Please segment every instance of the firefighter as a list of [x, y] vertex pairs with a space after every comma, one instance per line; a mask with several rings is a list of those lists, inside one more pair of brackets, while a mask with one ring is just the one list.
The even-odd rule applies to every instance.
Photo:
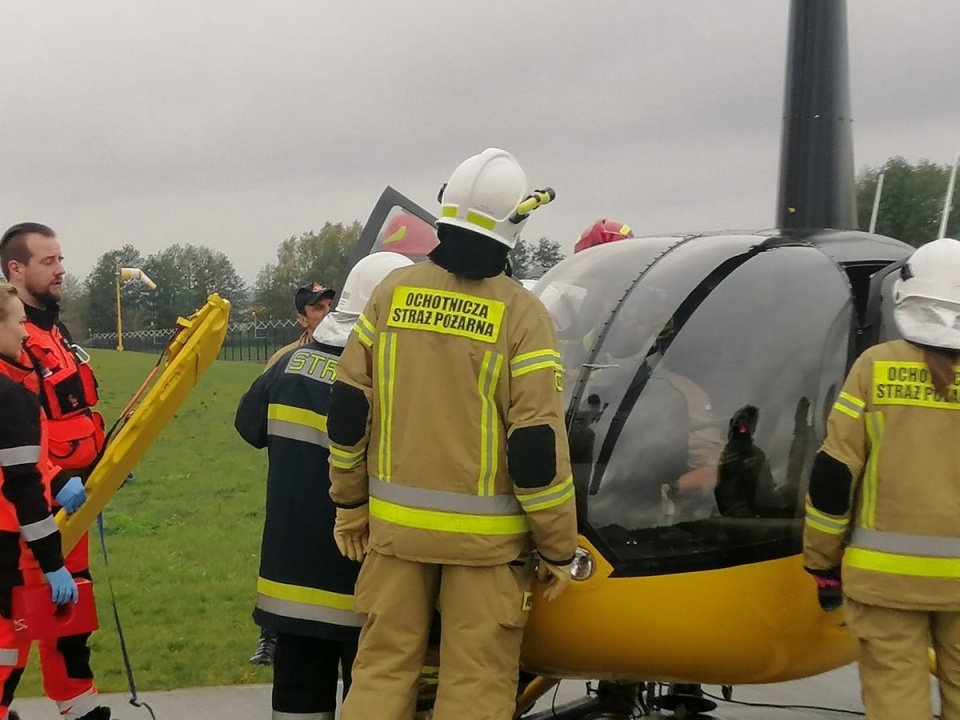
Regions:
[[[264, 370], [269, 369], [292, 349], [305, 345], [312, 341], [314, 331], [321, 321], [327, 316], [336, 293], [334, 289], [327, 288], [316, 282], [298, 288], [295, 297], [295, 305], [297, 312], [297, 322], [304, 330], [297, 339], [281, 348], [268, 359]], [[277, 641], [276, 634], [267, 630], [261, 630], [256, 650], [249, 660], [252, 665], [269, 666], [273, 663]]]
[[592, 247], [628, 238], [633, 238], [634, 234], [629, 226], [616, 221], [605, 219], [599, 219], [583, 231], [575, 244], [574, 249], [575, 254]]
[[24, 327], [26, 317], [16, 289], [11, 284], [0, 282], [0, 407], [4, 408], [0, 416], [0, 681], [2, 688], [0, 699], [0, 719], [18, 720], [18, 714], [8, 710], [28, 657], [30, 642], [15, 630], [12, 614], [11, 593], [13, 588], [24, 584], [25, 567], [38, 567], [49, 583], [53, 602], [60, 605], [78, 601], [76, 582], [64, 565], [60, 534], [50, 510], [50, 481], [59, 469], [50, 462], [47, 453], [45, 423], [38, 396], [22, 386], [21, 379], [33, 371], [18, 362], [27, 331]]
[[255, 447], [269, 449], [266, 514], [254, 621], [265, 630], [277, 635], [272, 703], [274, 719], [332, 720], [336, 709], [338, 673], [342, 670], [346, 695], [362, 618], [353, 611], [353, 589], [360, 565], [339, 555], [333, 536], [335, 508], [329, 496], [327, 414], [331, 389], [342, 349], [372, 289], [390, 270], [412, 263], [400, 254], [385, 252], [363, 258], [349, 275], [336, 311], [326, 316], [315, 330], [312, 342], [289, 351], [256, 380], [240, 401], [235, 424], [242, 438]]
[[931, 641], [936, 654], [943, 720], [960, 720], [960, 461], [955, 445], [960, 426], [960, 241], [940, 238], [917, 249], [904, 265], [894, 287], [894, 320], [903, 338], [869, 348], [855, 361], [829, 416], [826, 439], [815, 460], [807, 498], [804, 538], [804, 566], [816, 579], [821, 606], [828, 610], [839, 606], [842, 595], [846, 621], [860, 648], [860, 678], [868, 719], [932, 718], [928, 672], [928, 647]]
[[329, 312], [336, 291], [317, 282], [313, 282], [298, 289], [295, 295], [295, 306], [297, 313], [297, 322], [303, 328], [303, 332], [296, 340], [281, 348], [271, 356], [266, 365], [267, 370], [290, 350], [309, 343], [312, 339], [314, 331], [319, 324]]
[[[0, 239], [0, 262], [4, 276], [16, 287], [26, 313], [28, 334], [20, 364], [34, 367], [36, 372], [25, 380], [25, 385], [38, 393], [47, 418], [50, 454], [65, 472], [53, 481], [54, 512], [62, 506], [69, 511], [75, 511], [86, 498], [83, 484], [99, 457], [105, 442], [103, 419], [94, 409], [98, 401], [97, 384], [86, 352], [74, 343], [68, 330], [59, 318], [64, 270], [60, 244], [53, 229], [38, 223], [23, 223], [10, 227]], [[45, 695], [56, 701], [64, 720], [110, 720], [110, 708], [100, 705], [90, 664], [89, 633], [39, 643], [41, 666]], [[84, 535], [66, 558], [66, 567], [76, 577], [90, 580], [88, 534]]]
[[528, 194], [527, 178], [515, 159], [502, 149], [488, 149], [460, 164], [441, 193], [440, 241], [426, 262], [393, 272], [377, 289], [360, 318], [342, 357], [332, 394], [329, 427], [331, 446], [331, 496], [338, 507], [335, 534], [340, 551], [354, 560], [365, 556], [356, 591], [356, 610], [367, 615], [353, 672], [353, 688], [342, 709], [342, 720], [405, 720], [411, 717], [434, 607], [441, 614], [441, 669], [434, 717], [438, 720], [512, 717], [515, 706], [521, 635], [532, 601], [533, 548], [539, 552], [539, 576], [549, 580], [543, 595], [552, 600], [567, 588], [577, 543], [574, 495], [563, 417], [560, 357], [550, 316], [538, 299], [504, 274], [507, 256], [535, 204], [552, 198], [552, 190]]

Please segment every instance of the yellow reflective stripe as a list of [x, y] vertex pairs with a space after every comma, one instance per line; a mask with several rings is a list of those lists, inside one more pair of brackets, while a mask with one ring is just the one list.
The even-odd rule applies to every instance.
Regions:
[[368, 501], [371, 516], [389, 523], [415, 529], [452, 533], [497, 536], [525, 534], [530, 529], [525, 515], [486, 516], [418, 509], [406, 507], [372, 497]]
[[[465, 218], [466, 222], [476, 225], [487, 230], [494, 230], [497, 223], [496, 219], [490, 217], [472, 210], [468, 210]], [[442, 217], [457, 217], [458, 209], [458, 205], [443, 205], [441, 211]]]
[[860, 419], [863, 409], [867, 406], [864, 402], [852, 395], [846, 392], [840, 392], [832, 408], [849, 416], [854, 419]]
[[574, 496], [575, 490], [571, 476], [558, 485], [530, 494], [518, 494], [517, 499], [526, 513], [535, 512], [555, 507], [567, 501]]
[[277, 599], [343, 610], [354, 611], [354, 599], [353, 595], [333, 592], [314, 588], [310, 588], [276, 582], [260, 577], [257, 582], [257, 590], [260, 594]]
[[308, 427], [318, 430], [324, 433], [327, 433], [327, 416], [307, 409], [294, 407], [281, 404], [272, 403], [268, 405], [267, 420], [278, 420]]
[[563, 369], [560, 363], [561, 357], [560, 353], [552, 349], [543, 349], [518, 355], [511, 360], [510, 367], [512, 377], [518, 377], [537, 370], [544, 369]]
[[392, 478], [392, 435], [394, 380], [397, 354], [396, 349], [398, 338], [396, 333], [388, 332], [383, 335], [377, 350], [377, 373], [379, 392], [380, 425], [379, 430], [379, 477], [386, 482], [390, 482]]
[[366, 455], [366, 449], [355, 452], [348, 452], [336, 447], [330, 446], [330, 465], [337, 468], [347, 470], [352, 469], [362, 464]]
[[885, 429], [885, 419], [882, 412], [866, 412], [866, 427], [870, 446], [869, 455], [862, 482], [861, 499], [860, 525], [866, 528], [874, 528], [876, 520], [878, 469], [880, 450]]
[[824, 533], [832, 535], [839, 535], [843, 534], [844, 530], [839, 530], [831, 526], [825, 525], [810, 517], [805, 517], [805, 524], [806, 526]]
[[496, 410], [495, 393], [503, 363], [503, 355], [490, 351], [485, 351], [478, 378], [478, 391], [481, 401], [480, 436], [480, 463], [477, 495], [488, 496], [493, 494], [499, 455], [499, 424]]
[[849, 517], [840, 517], [828, 515], [819, 511], [813, 506], [807, 503], [805, 521], [807, 525], [826, 533], [834, 535], [839, 535], [844, 533], [847, 529], [849, 525]]
[[362, 313], [354, 326], [353, 330], [357, 335], [359, 340], [368, 347], [372, 346], [374, 338], [376, 334], [376, 328]]
[[866, 407], [866, 403], [860, 399], [853, 395], [842, 390], [839, 394], [838, 399], [842, 399], [851, 405], [851, 406], [861, 410]]
[[894, 575], [931, 578], [960, 579], [960, 558], [923, 557], [890, 553], [849, 546], [844, 553], [844, 562], [848, 567]]

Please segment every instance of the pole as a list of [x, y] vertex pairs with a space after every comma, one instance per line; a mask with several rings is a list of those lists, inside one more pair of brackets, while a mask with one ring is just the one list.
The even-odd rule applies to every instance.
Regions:
[[945, 198], [938, 238], [943, 238], [946, 236], [947, 226], [951, 209], [958, 166], [960, 163], [960, 155], [959, 153], [952, 169]]
[[881, 172], [878, 177], [878, 182], [876, 190], [869, 228], [869, 233], [874, 234], [878, 216], [880, 200], [881, 197], [885, 173]]
[[123, 351], [122, 334], [121, 296], [120, 279], [120, 268], [119, 257], [116, 262], [116, 271], [115, 275], [116, 293], [117, 327], [117, 333], [118, 337], [117, 342], [117, 351]]

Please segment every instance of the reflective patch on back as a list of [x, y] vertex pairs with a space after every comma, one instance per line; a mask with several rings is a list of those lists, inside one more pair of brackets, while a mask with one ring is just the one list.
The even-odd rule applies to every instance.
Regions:
[[488, 343], [495, 343], [499, 337], [505, 309], [504, 302], [462, 293], [419, 287], [399, 286], [394, 289], [387, 325], [396, 328], [420, 330], [457, 336]]
[[301, 375], [328, 384], [333, 384], [336, 379], [336, 374], [339, 358], [313, 350], [300, 348], [293, 353], [284, 371], [285, 373]]
[[930, 371], [926, 364], [921, 362], [895, 361], [897, 362], [879, 361], [874, 363], [873, 380], [873, 404], [878, 405], [895, 405], [960, 410], [960, 378], [956, 377], [948, 389], [947, 397], [942, 396], [934, 387]]

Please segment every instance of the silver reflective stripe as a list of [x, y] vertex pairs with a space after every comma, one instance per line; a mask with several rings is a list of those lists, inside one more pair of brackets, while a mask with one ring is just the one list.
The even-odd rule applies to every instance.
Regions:
[[300, 441], [321, 446], [325, 448], [329, 448], [329, 442], [326, 434], [318, 429], [304, 425], [275, 419], [268, 419], [267, 427], [268, 435]]
[[52, 516], [48, 516], [42, 520], [20, 527], [22, 538], [27, 542], [31, 542], [45, 538], [58, 531], [58, 526]]
[[371, 476], [369, 480], [369, 496], [401, 506], [427, 510], [435, 510], [476, 515], [522, 515], [521, 506], [513, 495], [474, 496], [457, 493], [408, 487], [385, 482]]
[[835, 400], [835, 407], [837, 406], [848, 411], [848, 414], [856, 419], [860, 418], [862, 412], [865, 406], [862, 402], [842, 392]]
[[543, 350], [543, 351], [527, 354], [518, 359], [514, 359], [510, 364], [511, 375], [516, 376], [525, 374], [532, 369], [548, 368], [553, 369], [560, 366], [561, 356], [559, 352], [552, 350]]
[[906, 534], [874, 530], [863, 528], [858, 528], [853, 532], [850, 545], [859, 548], [889, 553], [942, 558], [955, 558], [960, 559], [960, 538], [954, 537], [927, 536]]
[[258, 596], [256, 606], [262, 610], [279, 616], [298, 619], [321, 622], [333, 625], [352, 627], [362, 627], [365, 617], [349, 610], [343, 610], [316, 605], [274, 598], [260, 593]]
[[273, 710], [272, 715], [272, 720], [335, 720], [336, 713], [334, 711], [326, 712], [300, 713], [290, 713]]
[[10, 467], [29, 464], [35, 465], [39, 462], [40, 456], [40, 447], [35, 445], [29, 446], [22, 446], [4, 449], [0, 449], [0, 467]]
[[0, 666], [7, 667], [12, 667], [16, 666], [18, 659], [18, 650], [14, 649], [0, 649]]

